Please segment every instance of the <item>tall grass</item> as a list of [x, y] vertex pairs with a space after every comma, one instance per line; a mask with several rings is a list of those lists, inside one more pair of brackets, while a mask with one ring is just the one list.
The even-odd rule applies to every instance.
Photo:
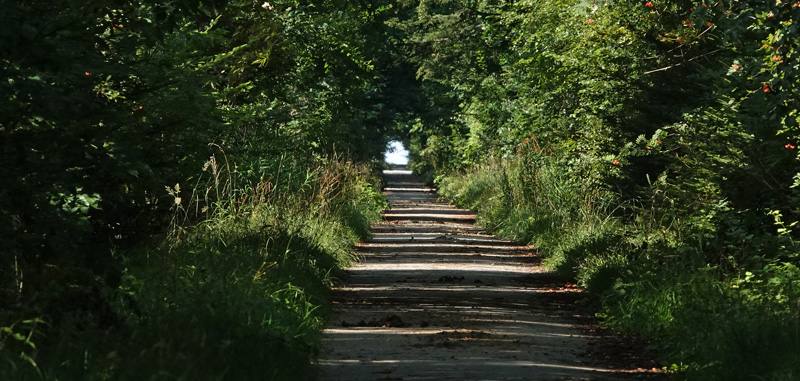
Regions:
[[[469, 171], [439, 179], [440, 194], [462, 205], [477, 211], [479, 222], [493, 231], [508, 238], [536, 245], [545, 257], [545, 265], [571, 276], [590, 278], [584, 271], [594, 271], [595, 267], [610, 259], [601, 255], [608, 247], [619, 243], [603, 237], [619, 228], [620, 221], [610, 213], [614, 208], [612, 195], [608, 192], [592, 187], [589, 183], [578, 181], [559, 170], [555, 163], [539, 162], [534, 164], [522, 157], [509, 160], [492, 160], [485, 166], [473, 168]], [[573, 255], [580, 250], [592, 255]]]
[[[81, 291], [76, 300], [87, 303], [108, 301], [107, 318], [98, 316], [96, 305], [70, 311], [62, 321], [30, 330], [31, 323], [20, 323], [0, 334], [4, 379], [79, 379], [83, 380], [134, 379], [185, 380], [301, 380], [314, 378], [310, 365], [318, 344], [328, 306], [325, 297], [333, 271], [353, 260], [352, 245], [369, 232], [369, 224], [378, 219], [385, 202], [369, 169], [337, 157], [306, 162], [281, 161], [273, 175], [252, 181], [213, 159], [206, 165], [206, 175], [190, 193], [170, 187], [175, 210], [171, 232], [162, 242], [142, 246], [134, 253], [125, 253], [122, 287], [115, 290]], [[29, 349], [14, 337], [27, 329], [32, 332]]]
[[438, 179], [441, 194], [461, 205], [478, 211], [480, 223], [503, 236], [536, 245], [550, 268], [575, 279], [603, 302], [602, 316], [607, 325], [654, 339], [653, 348], [664, 357], [664, 367], [681, 379], [714, 380], [787, 380], [800, 378], [800, 270], [792, 264], [770, 260], [756, 271], [719, 266], [709, 262], [706, 245], [687, 242], [684, 223], [658, 213], [656, 208], [620, 200], [617, 195], [565, 170], [566, 166], [547, 156], [530, 156], [495, 161]]

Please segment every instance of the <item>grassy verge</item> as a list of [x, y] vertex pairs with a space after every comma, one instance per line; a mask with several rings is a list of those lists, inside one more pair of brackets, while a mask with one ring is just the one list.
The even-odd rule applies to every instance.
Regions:
[[[601, 314], [609, 326], [653, 338], [655, 348], [664, 358], [664, 366], [679, 378], [713, 380], [786, 380], [800, 378], [800, 270], [788, 261], [762, 259], [757, 266], [724, 266], [709, 260], [714, 246], [695, 241], [687, 222], [676, 219], [668, 219], [657, 209], [620, 201], [614, 193], [570, 175], [563, 165], [548, 157], [530, 158], [523, 157], [502, 161], [496, 161], [438, 179], [441, 194], [461, 205], [478, 211], [480, 223], [503, 236], [537, 245], [550, 268], [573, 277], [586, 289], [601, 298], [604, 308]], [[762, 254], [756, 252], [748, 255], [759, 259]]]
[[[116, 290], [92, 285], [93, 280], [61, 280], [49, 296], [32, 305], [3, 310], [0, 355], [3, 379], [101, 380], [116, 379], [203, 380], [298, 380], [314, 378], [310, 364], [316, 350], [327, 310], [326, 295], [332, 271], [352, 261], [352, 244], [369, 233], [369, 224], [378, 219], [385, 202], [368, 168], [334, 158], [307, 163], [281, 164], [280, 173], [262, 181], [236, 183], [232, 175], [212, 165], [207, 186], [199, 186], [187, 202], [173, 189], [175, 208], [174, 225], [168, 237], [153, 245], [142, 245], [134, 253], [124, 253], [122, 286]], [[191, 220], [201, 214], [202, 220], [187, 225], [176, 221]], [[210, 193], [215, 201], [206, 201]]]

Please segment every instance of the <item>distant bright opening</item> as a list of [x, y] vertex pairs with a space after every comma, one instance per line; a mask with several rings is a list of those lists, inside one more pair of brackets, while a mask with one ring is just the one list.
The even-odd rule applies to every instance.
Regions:
[[385, 162], [389, 164], [395, 164], [404, 165], [408, 164], [409, 158], [409, 151], [403, 146], [402, 142], [398, 141], [392, 141], [387, 144], [387, 149], [385, 152]]

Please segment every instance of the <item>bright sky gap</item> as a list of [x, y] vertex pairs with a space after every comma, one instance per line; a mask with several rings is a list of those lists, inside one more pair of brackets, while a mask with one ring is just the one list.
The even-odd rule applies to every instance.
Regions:
[[409, 152], [400, 141], [390, 141], [387, 145], [387, 149], [384, 154], [385, 158], [385, 162], [389, 164], [398, 164], [403, 165], [408, 164], [409, 158]]

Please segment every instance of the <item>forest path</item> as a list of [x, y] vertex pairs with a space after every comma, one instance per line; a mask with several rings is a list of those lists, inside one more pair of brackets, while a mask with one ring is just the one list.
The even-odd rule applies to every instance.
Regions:
[[664, 376], [647, 370], [654, 364], [638, 354], [641, 347], [592, 328], [591, 310], [580, 291], [541, 267], [535, 249], [496, 238], [474, 225], [475, 213], [437, 201], [436, 193], [408, 170], [384, 171], [389, 185], [384, 189], [392, 207], [385, 212], [384, 221], [373, 227], [373, 239], [357, 247], [364, 260], [341, 275], [342, 284], [333, 290], [334, 316], [331, 326], [327, 329], [318, 361], [320, 380], [580, 380], [660, 379]]

